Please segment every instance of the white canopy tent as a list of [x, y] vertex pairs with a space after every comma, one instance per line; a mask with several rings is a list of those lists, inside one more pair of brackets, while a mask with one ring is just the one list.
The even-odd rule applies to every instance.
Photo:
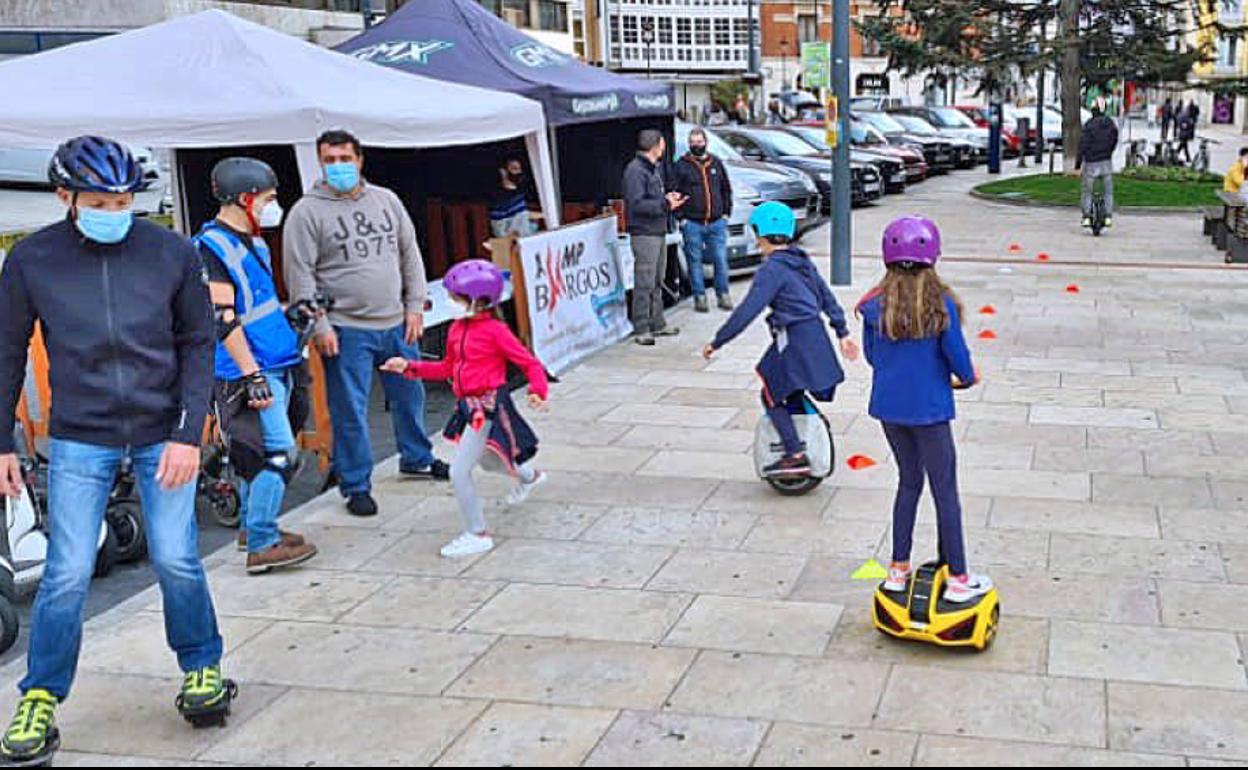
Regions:
[[[5, 117], [0, 122], [0, 147], [46, 148], [74, 135], [91, 133], [145, 146], [182, 149], [261, 145], [293, 145], [305, 190], [320, 176], [314, 138], [329, 127], [351, 130], [369, 147], [426, 148], [479, 144], [524, 136], [545, 219], [551, 227], [560, 222], [542, 105], [519, 96], [415, 76], [333, 52], [219, 10], [211, 10], [132, 31], [0, 63], [0, 94], [4, 95]], [[175, 186], [175, 202], [182, 199], [180, 187]]]

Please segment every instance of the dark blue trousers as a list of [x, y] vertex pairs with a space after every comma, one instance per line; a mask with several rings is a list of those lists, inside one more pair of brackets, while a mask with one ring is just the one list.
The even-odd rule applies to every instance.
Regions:
[[920, 426], [906, 426], [884, 422], [882, 426], [895, 458], [899, 471], [899, 481], [893, 509], [893, 562], [909, 562], [911, 553], [913, 531], [925, 476], [930, 481], [937, 514], [940, 558], [956, 576], [967, 572], [963, 538], [960, 501], [958, 492], [956, 451], [949, 422]]

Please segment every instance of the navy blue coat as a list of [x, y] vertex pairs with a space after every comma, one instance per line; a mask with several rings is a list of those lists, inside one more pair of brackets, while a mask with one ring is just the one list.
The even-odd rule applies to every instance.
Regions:
[[844, 374], [831, 341], [821, 323], [821, 315], [826, 315], [840, 339], [850, 334], [843, 310], [808, 256], [799, 247], [791, 247], [771, 253], [755, 276], [749, 292], [717, 333], [712, 343], [715, 349], [721, 348], [745, 330], [755, 318], [765, 310], [771, 310], [766, 320], [773, 335], [773, 342], [759, 362], [758, 372], [764, 381], [769, 401], [778, 402], [803, 389], [823, 400], [830, 400], [837, 385], [844, 381]]
[[951, 374], [963, 382], [973, 382], [975, 378], [974, 366], [962, 331], [960, 318], [952, 298], [946, 297], [946, 307], [950, 316], [950, 327], [939, 335], [916, 340], [892, 340], [884, 333], [881, 322], [882, 304], [880, 297], [869, 295], [858, 307], [864, 321], [864, 354], [873, 368], [873, 384], [869, 407], [870, 415], [884, 422], [912, 426], [936, 424], [954, 419], [955, 411]]
[[168, 441], [199, 445], [213, 385], [214, 326], [203, 267], [195, 248], [184, 237], [139, 218], [124, 240], [114, 246], [87, 241], [68, 218], [24, 238], [13, 248], [0, 273], [0, 453], [13, 452], [14, 411], [25, 377], [27, 349], [35, 320], [41, 323], [49, 357], [52, 398], [51, 437], [104, 446], [142, 446]]

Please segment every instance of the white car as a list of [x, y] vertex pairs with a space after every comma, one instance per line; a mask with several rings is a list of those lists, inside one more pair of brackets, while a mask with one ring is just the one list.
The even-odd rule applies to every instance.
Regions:
[[[48, 186], [48, 168], [56, 148], [36, 149], [0, 148], [0, 184], [15, 184]], [[161, 179], [160, 165], [151, 149], [130, 145], [129, 149], [143, 169], [144, 183], [143, 189], [147, 189]]]

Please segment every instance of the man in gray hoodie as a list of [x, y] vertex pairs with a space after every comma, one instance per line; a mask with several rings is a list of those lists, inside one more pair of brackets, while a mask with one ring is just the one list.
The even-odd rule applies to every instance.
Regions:
[[[287, 217], [283, 237], [285, 275], [291, 303], [313, 298], [319, 290], [335, 299], [333, 310], [318, 322], [313, 341], [324, 361], [333, 434], [333, 465], [349, 511], [356, 516], [374, 516], [378, 509], [371, 495], [372, 456], [367, 417], [373, 379], [380, 365], [393, 356], [420, 359], [419, 339], [423, 331], [423, 309], [426, 298], [426, 277], [413, 223], [398, 197], [391, 190], [365, 182], [360, 173], [364, 159], [358, 139], [344, 130], [324, 132], [316, 142], [324, 177], [293, 207]], [[423, 427], [425, 394], [420, 382], [381, 372], [400, 454], [400, 472], [406, 476], [447, 479], [448, 466], [433, 456], [431, 443]]]

